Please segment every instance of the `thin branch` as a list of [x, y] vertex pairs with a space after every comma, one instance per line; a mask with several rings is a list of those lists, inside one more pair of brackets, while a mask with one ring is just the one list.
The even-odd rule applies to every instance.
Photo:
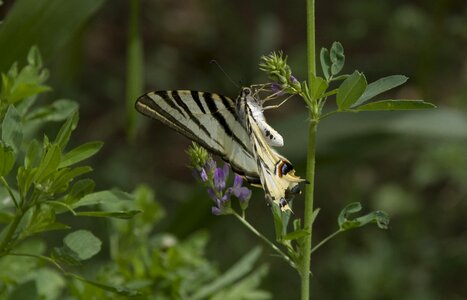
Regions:
[[0, 176], [0, 179], [3, 184], [7, 190], [10, 196], [14, 203], [16, 208], [18, 209], [19, 207], [18, 203], [9, 185], [3, 176]]
[[315, 251], [327, 242], [333, 238], [338, 234], [342, 232], [342, 230], [338, 229], [340, 230], [338, 230], [324, 239], [314, 247], [312, 248], [311, 253], [315, 252]]
[[293, 268], [297, 268], [297, 267], [291, 258], [281, 250], [273, 243], [258, 231], [247, 221], [238, 214], [235, 212], [233, 212], [233, 215], [244, 225], [257, 236], [265, 242], [275, 251], [290, 264]]

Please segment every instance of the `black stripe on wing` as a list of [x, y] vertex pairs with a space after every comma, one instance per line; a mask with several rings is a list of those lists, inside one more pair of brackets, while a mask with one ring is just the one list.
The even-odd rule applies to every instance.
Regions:
[[195, 123], [207, 136], [214, 140], [210, 133], [203, 124], [201, 124], [199, 120], [193, 114], [185, 103], [184, 103], [179, 94], [178, 91], [172, 91], [171, 93], [172, 97], [180, 107], [182, 107], [188, 115], [191, 121]]
[[236, 120], [238, 120], [238, 116], [234, 108], [234, 103], [231, 103], [225, 96], [219, 95], [220, 98], [223, 104], [235, 119]]
[[176, 110], [183, 116], [186, 118], [187, 117], [184, 113], [172, 100], [168, 93], [168, 91], [158, 91], [154, 93], [159, 96], [171, 107]]
[[197, 91], [190, 91], [192, 97], [195, 102], [200, 110], [205, 114], [206, 114], [206, 112], [203, 106], [202, 105], [202, 104], [199, 97], [199, 92]]
[[[226, 121], [223, 115], [220, 113], [218, 108], [212, 96], [212, 94], [206, 92], [202, 94], [204, 98], [209, 110], [213, 116], [219, 123], [226, 134], [238, 143], [243, 149], [245, 151], [251, 155], [252, 155], [251, 149], [250, 149], [234, 134], [229, 126]], [[234, 111], [233, 116], [235, 120], [237, 116]], [[226, 108], [230, 111], [228, 108], [232, 106], [226, 106]]]

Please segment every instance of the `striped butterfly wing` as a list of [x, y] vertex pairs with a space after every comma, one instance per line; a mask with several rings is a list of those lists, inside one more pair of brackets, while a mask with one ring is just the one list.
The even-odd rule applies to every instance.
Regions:
[[245, 176], [250, 183], [259, 183], [258, 169], [248, 133], [239, 121], [235, 109], [235, 102], [230, 98], [213, 93], [183, 90], [177, 91], [157, 91], [148, 93], [140, 97], [136, 103], [136, 109], [141, 113], [149, 117], [157, 119], [178, 132], [201, 145], [214, 154], [218, 155], [230, 164], [235, 172]]

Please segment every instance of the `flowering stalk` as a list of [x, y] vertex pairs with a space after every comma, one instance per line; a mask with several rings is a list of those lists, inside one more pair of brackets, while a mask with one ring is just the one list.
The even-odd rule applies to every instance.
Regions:
[[226, 188], [226, 183], [229, 176], [230, 170], [229, 166], [225, 162], [222, 168], [218, 167], [216, 163], [204, 148], [194, 143], [187, 151], [191, 161], [191, 166], [194, 171], [194, 176], [202, 181], [207, 188], [207, 193], [214, 202], [214, 206], [211, 207], [213, 215], [220, 215], [233, 214], [234, 212], [231, 206], [231, 196], [234, 195], [239, 201], [241, 210], [244, 212], [248, 206], [249, 200], [251, 196], [251, 191], [247, 188], [242, 186], [243, 178], [236, 173], [232, 187]]
[[[207, 193], [214, 202], [215, 205], [211, 207], [213, 215], [233, 215], [247, 228], [267, 244], [294, 268], [297, 268], [295, 261], [280, 249], [272, 242], [263, 235], [248, 222], [245, 217], [245, 211], [248, 206], [249, 200], [251, 196], [251, 190], [242, 186], [243, 178], [235, 173], [234, 184], [230, 187], [226, 188], [229, 175], [229, 166], [225, 162], [222, 168], [217, 167], [216, 163], [204, 148], [194, 143], [188, 148], [187, 153], [190, 157], [191, 165], [194, 171], [194, 176], [202, 181], [207, 188]], [[231, 197], [232, 195], [239, 200], [239, 204], [242, 211], [241, 215], [234, 210], [231, 205]]]

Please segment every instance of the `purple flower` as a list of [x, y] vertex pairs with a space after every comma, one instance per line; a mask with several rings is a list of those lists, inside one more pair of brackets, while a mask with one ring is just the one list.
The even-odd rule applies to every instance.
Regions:
[[279, 95], [283, 95], [283, 92], [280, 84], [278, 83], [272, 83], [270, 88], [273, 93], [277, 93]]
[[[226, 214], [230, 213], [230, 200], [231, 192], [229, 188], [224, 195], [219, 199], [216, 195], [214, 195], [215, 199], [213, 199], [215, 204], [216, 205], [211, 207], [211, 210], [214, 215], [219, 215]], [[210, 194], [211, 198], [213, 198], [212, 196], [214, 192], [212, 189], [208, 189], [208, 193]]]
[[205, 164], [204, 168], [208, 171], [207, 172], [212, 174], [215, 170], [217, 166], [215, 161], [211, 158], [213, 157], [209, 157]]
[[230, 199], [232, 192], [230, 188], [228, 189], [227, 189], [225, 193], [221, 198], [222, 203], [226, 204], [227, 203], [231, 200]]
[[252, 191], [247, 188], [242, 186], [243, 178], [240, 176], [236, 174], [235, 177], [233, 186], [229, 189], [235, 196], [235, 197], [239, 199], [240, 202], [244, 202], [249, 200], [251, 196], [251, 192]]
[[228, 177], [229, 173], [229, 166], [226, 164], [224, 164], [223, 168], [216, 168], [214, 175], [213, 182], [214, 180], [214, 185], [217, 191], [220, 192], [224, 190], [226, 185], [226, 181]]
[[208, 194], [210, 198], [214, 201], [216, 201], [218, 199], [216, 193], [212, 188], [208, 188], [207, 191]]
[[202, 181], [205, 182], [208, 180], [208, 176], [206, 171], [205, 168], [202, 168], [200, 172], [200, 176]]
[[296, 78], [296, 76], [295, 78], [292, 74], [290, 77], [290, 81], [294, 84], [300, 83], [299, 82]]
[[212, 206], [211, 208], [212, 214], [217, 216], [222, 215], [222, 213], [221, 209], [220, 209], [216, 206]]

